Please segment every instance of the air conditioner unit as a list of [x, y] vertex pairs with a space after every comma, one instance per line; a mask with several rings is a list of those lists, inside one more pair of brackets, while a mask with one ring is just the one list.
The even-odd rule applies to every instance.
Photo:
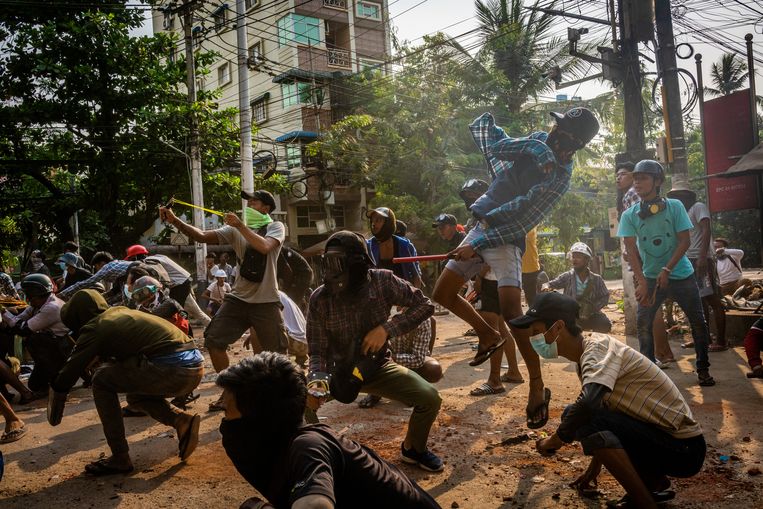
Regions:
[[168, 31], [173, 29], [174, 27], [174, 17], [171, 13], [167, 12], [164, 13], [163, 24], [163, 29]]

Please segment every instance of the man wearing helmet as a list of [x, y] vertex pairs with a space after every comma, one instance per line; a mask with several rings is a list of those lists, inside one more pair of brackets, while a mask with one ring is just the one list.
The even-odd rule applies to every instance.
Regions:
[[633, 171], [634, 187], [642, 201], [623, 212], [617, 235], [624, 238], [628, 259], [634, 273], [636, 284], [636, 298], [638, 302], [637, 321], [637, 332], [641, 353], [654, 362], [655, 358], [652, 325], [655, 315], [665, 298], [669, 297], [681, 307], [690, 322], [696, 355], [696, 366], [699, 385], [712, 386], [715, 382], [709, 373], [708, 349], [709, 345], [709, 332], [705, 320], [701, 301], [692, 266], [685, 254], [690, 244], [690, 232], [692, 224], [681, 201], [660, 197], [660, 187], [664, 182], [664, 170], [658, 161], [644, 160], [638, 163]]
[[[402, 460], [430, 471], [443, 470], [443, 461], [427, 448], [428, 435], [439, 411], [441, 400], [437, 389], [415, 372], [392, 362], [388, 339], [411, 331], [433, 314], [435, 308], [421, 292], [389, 271], [374, 270], [365, 239], [359, 234], [341, 230], [329, 238], [322, 260], [324, 284], [314, 291], [310, 299], [306, 329], [309, 352], [308, 396], [307, 407], [314, 412], [324, 402], [329, 390], [333, 398], [343, 403], [352, 403], [361, 391], [402, 402], [413, 407], [406, 436], [401, 446]], [[402, 313], [390, 316], [393, 305], [405, 308]]]
[[610, 320], [601, 310], [609, 302], [609, 292], [601, 276], [590, 271], [589, 264], [592, 254], [588, 245], [582, 242], [575, 242], [567, 254], [572, 264], [572, 270], [561, 274], [553, 280], [546, 284], [549, 289], [562, 289], [564, 294], [575, 299], [580, 307], [577, 323], [583, 330], [590, 330], [594, 332], [607, 333], [611, 330], [612, 325]]
[[[521, 302], [522, 258], [527, 233], [544, 219], [569, 188], [574, 153], [588, 144], [599, 131], [599, 122], [588, 108], [575, 107], [563, 114], [551, 113], [556, 122], [550, 132], [536, 132], [527, 137], [511, 138], [498, 126], [490, 113], [483, 114], [469, 126], [474, 140], [484, 157], [493, 180], [487, 191], [471, 205], [470, 210], [478, 223], [452, 253], [455, 259], [448, 262], [435, 287], [433, 298], [471, 325], [479, 336], [479, 348], [470, 365], [479, 365], [501, 349], [505, 341], [497, 330], [487, 324], [458, 292], [463, 283], [481, 270], [483, 263], [489, 265], [497, 275], [501, 315], [508, 321], [522, 314]], [[527, 425], [534, 429], [544, 426], [548, 419], [549, 390], [544, 387], [538, 357], [531, 347], [526, 331], [516, 329], [513, 333], [530, 375], [529, 399], [526, 411]]]
[[29, 274], [20, 284], [29, 304], [29, 306], [16, 316], [5, 309], [2, 313], [2, 322], [12, 329], [14, 333], [25, 337], [24, 344], [34, 361], [34, 369], [28, 381], [29, 388], [34, 392], [47, 390], [49, 384], [56, 376], [72, 350], [73, 343], [69, 335], [69, 329], [62, 323], [60, 313], [64, 302], [53, 294], [53, 284], [49, 277], [43, 274]]

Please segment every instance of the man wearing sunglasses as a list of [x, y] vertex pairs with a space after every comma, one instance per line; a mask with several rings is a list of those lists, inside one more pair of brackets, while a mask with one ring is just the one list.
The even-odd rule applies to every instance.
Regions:
[[[574, 153], [591, 141], [598, 132], [599, 124], [591, 110], [576, 106], [563, 114], [551, 113], [556, 122], [550, 132], [536, 132], [524, 138], [511, 138], [498, 126], [490, 113], [483, 114], [470, 125], [472, 136], [485, 158], [493, 180], [487, 191], [471, 205], [470, 210], [478, 223], [452, 253], [455, 259], [448, 262], [435, 287], [434, 299], [471, 325], [479, 336], [479, 348], [470, 365], [479, 365], [501, 349], [505, 341], [457, 292], [463, 283], [479, 272], [484, 262], [491, 267], [497, 277], [501, 312], [506, 322], [522, 314], [521, 302], [522, 258], [527, 233], [540, 223], [569, 188]], [[538, 357], [531, 348], [526, 331], [511, 328], [530, 375], [530, 389], [527, 410], [527, 425], [534, 429], [544, 426], [548, 419], [548, 404], [550, 393], [543, 384]]]

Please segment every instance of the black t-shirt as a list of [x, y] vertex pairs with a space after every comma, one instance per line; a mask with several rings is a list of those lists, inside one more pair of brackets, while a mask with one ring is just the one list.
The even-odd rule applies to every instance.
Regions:
[[272, 461], [270, 470], [260, 472], [267, 475], [258, 476], [248, 463], [271, 461], [271, 459], [251, 451], [235, 450], [226, 446], [226, 451], [240, 473], [278, 509], [289, 509], [295, 501], [309, 495], [323, 495], [331, 500], [337, 509], [362, 507], [366, 509], [439, 509], [437, 502], [412, 480], [397, 468], [378, 457], [375, 452], [353, 441], [336, 435], [329, 426], [320, 424], [302, 426], [280, 461]]
[[448, 243], [448, 249], [452, 250], [458, 247], [465, 238], [466, 234], [460, 231], [456, 231], [453, 236]]

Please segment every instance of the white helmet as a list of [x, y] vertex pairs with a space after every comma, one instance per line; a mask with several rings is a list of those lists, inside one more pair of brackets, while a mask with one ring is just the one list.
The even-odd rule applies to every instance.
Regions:
[[588, 258], [592, 258], [592, 254], [591, 250], [588, 245], [583, 242], [575, 242], [571, 247], [568, 253], [568, 258], [572, 258], [572, 253], [580, 253], [587, 256]]

